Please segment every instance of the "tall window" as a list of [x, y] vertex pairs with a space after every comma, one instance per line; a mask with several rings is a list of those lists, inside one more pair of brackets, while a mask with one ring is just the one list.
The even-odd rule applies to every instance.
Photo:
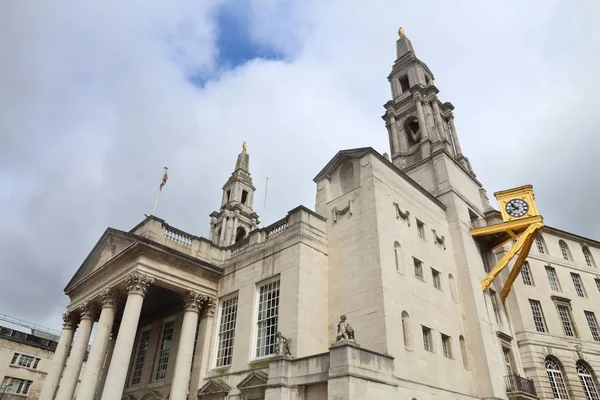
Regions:
[[440, 272], [432, 268], [431, 270], [432, 274], [432, 276], [433, 286], [437, 289], [441, 290], [441, 276]]
[[461, 334], [459, 337], [459, 341], [461, 350], [461, 354], [464, 368], [469, 371], [468, 352], [467, 354], [466, 343], [464, 338]]
[[1, 387], [6, 388], [3, 393], [10, 394], [16, 394], [27, 395], [29, 391], [31, 385], [33, 381], [16, 378], [6, 376], [3, 381]]
[[428, 351], [433, 352], [432, 334], [430, 328], [423, 326], [422, 327], [422, 332], [424, 349]]
[[234, 296], [222, 301], [221, 306], [219, 329], [218, 344], [216, 366], [219, 367], [230, 365], [232, 361], [232, 357], [234, 342], [236, 322], [237, 316], [238, 296]]
[[396, 241], [395, 243], [394, 241], [394, 252], [396, 269], [398, 272], [403, 273], [402, 254], [402, 249], [400, 243]]
[[495, 291], [491, 289], [489, 289], [489, 293], [491, 302], [495, 317], [497, 322], [500, 323], [502, 322], [500, 312], [497, 296]]
[[257, 320], [258, 328], [257, 342], [256, 357], [262, 357], [276, 353], [276, 334], [278, 327], [278, 315], [280, 291], [280, 280], [276, 279], [260, 286], [259, 293], [258, 316]]
[[521, 269], [521, 276], [524, 284], [526, 285], [533, 286], [533, 281], [531, 272], [529, 264], [526, 260]]
[[571, 273], [571, 275], [574, 286], [576, 292], [579, 297], [585, 297], [585, 290], [582, 283], [580, 275], [575, 273]]
[[600, 343], [600, 332], [599, 330], [597, 321], [594, 313], [589, 311], [584, 311], [586, 319], [590, 329], [592, 337], [594, 341], [599, 341]]
[[502, 348], [507, 375], [511, 375], [513, 374], [512, 367], [510, 349], [505, 347], [502, 347]]
[[556, 272], [554, 268], [549, 266], [545, 267], [549, 282], [550, 286], [552, 290], [557, 292], [561, 292], [560, 284], [559, 283]]
[[591, 267], [595, 267], [595, 261], [588, 247], [586, 246], [585, 245], [582, 249], [582, 250], [587, 266]]
[[563, 305], [558, 305], [557, 307], [564, 331], [566, 336], [570, 336], [573, 337], [575, 336], [574, 327], [573, 329], [572, 319], [568, 307]]
[[419, 260], [413, 257], [414, 267], [415, 276], [419, 279], [423, 280], [423, 263]]
[[576, 364], [576, 368], [579, 379], [584, 393], [587, 400], [600, 400], [600, 396], [594, 383], [593, 377], [591, 371], [583, 362], [579, 361]]
[[569, 399], [568, 393], [562, 373], [558, 363], [554, 361], [554, 359], [548, 357], [545, 361], [545, 365], [547, 374], [549, 379], [552, 391], [555, 399]]
[[546, 333], [547, 331], [544, 317], [542, 307], [539, 301], [530, 299], [529, 301], [532, 310], [532, 314], [536, 330], [539, 332]]
[[562, 255], [565, 260], [570, 260], [572, 259], [570, 253], [570, 251], [567, 245], [564, 241], [560, 240], [559, 243], [559, 245], [561, 252]]
[[596, 278], [595, 281], [598, 291], [600, 292], [600, 279], [598, 278]]
[[451, 359], [453, 358], [451, 342], [451, 338], [447, 335], [441, 334], [443, 352], [444, 356]]
[[14, 353], [11, 363], [11, 365], [14, 365], [27, 368], [37, 369], [38, 365], [41, 360], [40, 358], [30, 356], [19, 353]]
[[425, 224], [417, 219], [416, 222], [419, 238], [420, 237], [424, 239], [426, 238], [425, 233]]
[[410, 322], [410, 318], [408, 313], [405, 311], [403, 311], [401, 317], [402, 315], [402, 330], [403, 334], [404, 344], [407, 349], [411, 348]]
[[172, 340], [175, 321], [164, 322], [163, 329], [160, 343], [160, 347], [157, 356], [156, 370], [154, 380], [161, 380], [166, 378]]
[[132, 371], [130, 385], [138, 385], [140, 382], [144, 363], [147, 351], [151, 331], [149, 327], [148, 329], [143, 330], [140, 336], [134, 366]]
[[535, 239], [536, 246], [539, 253], [542, 254], [546, 254], [545, 244], [542, 237], [541, 236], [537, 236]]

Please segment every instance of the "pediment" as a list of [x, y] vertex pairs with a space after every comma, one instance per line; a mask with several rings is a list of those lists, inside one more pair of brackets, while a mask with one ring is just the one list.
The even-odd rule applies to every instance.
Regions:
[[266, 386], [268, 378], [268, 374], [264, 372], [260, 371], [253, 371], [237, 385], [237, 388], [241, 390], [248, 390], [260, 387]]
[[216, 379], [211, 379], [204, 385], [199, 390], [197, 394], [199, 395], [216, 394], [223, 394], [227, 395], [231, 389], [228, 385], [221, 380], [214, 378]]
[[133, 243], [135, 242], [135, 238], [130, 234], [110, 228], [108, 228], [98, 241], [71, 280], [67, 286], [68, 289], [74, 283], [80, 280], [94, 271], [99, 269]]

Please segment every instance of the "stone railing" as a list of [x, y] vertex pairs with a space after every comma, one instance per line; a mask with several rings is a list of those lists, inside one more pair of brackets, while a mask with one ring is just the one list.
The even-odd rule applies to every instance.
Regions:
[[234, 244], [230, 247], [231, 251], [231, 256], [234, 256], [245, 251], [249, 245], [249, 237], [246, 238], [241, 240]]
[[286, 215], [286, 217], [274, 223], [267, 227], [263, 228], [263, 229], [266, 233], [266, 241], [270, 238], [274, 237], [286, 231], [288, 226], [288, 218]]
[[531, 379], [525, 378], [515, 374], [505, 376], [506, 388], [507, 393], [519, 392], [527, 394], [531, 396], [537, 397], [537, 395], [534, 383]]
[[177, 244], [188, 248], [192, 248], [192, 242], [193, 238], [190, 236], [180, 231], [165, 225], [164, 236], [166, 240], [173, 242]]
[[470, 229], [482, 228], [483, 227], [490, 226], [498, 224], [503, 223], [503, 222], [502, 218], [497, 217], [493, 216], [495, 217], [476, 219], [477, 220], [472, 220], [470, 224]]

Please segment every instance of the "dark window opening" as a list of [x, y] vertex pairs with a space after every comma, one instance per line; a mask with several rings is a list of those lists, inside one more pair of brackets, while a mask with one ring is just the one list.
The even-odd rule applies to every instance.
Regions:
[[226, 201], [228, 202], [230, 201], [230, 197], [231, 191], [229, 190], [227, 190], [226, 195]]
[[408, 90], [410, 88], [408, 76], [406, 75], [404, 75], [399, 78], [399, 82], [401, 87], [401, 91], [404, 92]]
[[426, 85], [429, 86], [431, 81], [429, 77], [426, 75], [425, 76]]
[[410, 146], [420, 143], [421, 137], [420, 126], [417, 118], [413, 116], [407, 118], [404, 124], [404, 129]]
[[244, 228], [242, 227], [238, 227], [236, 232], [236, 236], [235, 241], [236, 243], [241, 240], [245, 238], [246, 234], [246, 232]]
[[242, 193], [241, 202], [244, 204], [246, 204], [248, 193], [247, 191], [243, 190]]

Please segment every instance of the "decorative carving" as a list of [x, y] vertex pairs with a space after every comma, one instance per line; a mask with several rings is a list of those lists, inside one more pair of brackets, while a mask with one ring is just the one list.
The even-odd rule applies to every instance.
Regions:
[[202, 306], [202, 302], [203, 298], [199, 293], [189, 290], [184, 295], [184, 307], [185, 311], [189, 311], [200, 312]]
[[63, 313], [63, 329], [73, 329], [77, 324], [71, 312], [67, 312]]
[[336, 343], [342, 340], [355, 342], [355, 334], [353, 329], [350, 324], [346, 322], [346, 316], [341, 314], [340, 321], [338, 324], [338, 333], [336, 339]]
[[115, 293], [112, 289], [113, 288], [107, 288], [109, 289], [104, 289], [100, 294], [101, 298], [101, 302], [102, 308], [116, 308], [117, 302], [117, 297]]
[[78, 309], [79, 310], [80, 318], [83, 319], [94, 319], [96, 312], [95, 308], [93, 304], [87, 300], [82, 303]]
[[582, 346], [579, 344], [575, 344], [574, 346], [579, 358], [580, 359], [584, 359], [583, 351], [582, 350]]
[[136, 293], [145, 296], [150, 285], [154, 282], [154, 278], [138, 272], [133, 272], [125, 278], [127, 286], [127, 290], [129, 294]]
[[400, 27], [398, 31], [398, 33], [399, 37], [403, 37], [405, 34], [404, 28], [402, 27]]
[[413, 92], [413, 96], [416, 101], [422, 101], [423, 99], [423, 95], [422, 97], [421, 93], [417, 92]]
[[109, 236], [105, 245], [100, 255], [100, 258], [98, 264], [101, 265], [105, 263], [109, 260], [114, 256], [116, 251], [117, 245], [113, 238], [114, 237]]
[[407, 210], [406, 212], [402, 212], [402, 211], [400, 208], [398, 203], [394, 202], [393, 203], [396, 209], [397, 220], [399, 218], [401, 218], [406, 221], [407, 221], [408, 226], [411, 226], [410, 218], [410, 212]]
[[349, 212], [349, 216], [353, 216], [352, 215], [351, 207], [352, 201], [349, 201], [347, 205], [342, 209], [340, 211], [336, 206], [332, 211], [334, 224], [335, 222], [336, 224], [338, 215], [344, 215]]
[[204, 296], [200, 298], [200, 308], [202, 316], [214, 316], [216, 301], [215, 303], [215, 299], [209, 296]]
[[434, 243], [442, 245], [444, 250], [446, 250], [445, 241], [445, 237], [443, 236], [438, 236], [434, 228], [432, 231], [434, 239]]
[[287, 338], [282, 335], [280, 331], [276, 331], [277, 347], [277, 354], [280, 355], [287, 355], [291, 356], [292, 355], [290, 350], [291, 338]]

